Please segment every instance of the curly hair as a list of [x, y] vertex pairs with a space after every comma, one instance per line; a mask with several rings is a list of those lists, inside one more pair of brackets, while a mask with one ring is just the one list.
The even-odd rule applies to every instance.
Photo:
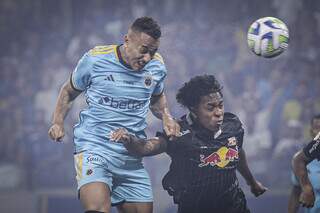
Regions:
[[214, 75], [203, 75], [199, 76], [196, 76], [190, 79], [190, 81], [185, 83], [178, 91], [176, 98], [177, 102], [183, 106], [189, 109], [192, 107], [196, 107], [199, 104], [202, 97], [210, 94], [213, 93], [219, 92], [222, 97], [222, 87], [218, 81], [216, 79]]
[[133, 23], [130, 28], [134, 31], [139, 32], [143, 32], [152, 37], [155, 39], [157, 39], [161, 37], [161, 31], [160, 27], [156, 21], [153, 18], [149, 17], [139, 17], [141, 18], [137, 18]]

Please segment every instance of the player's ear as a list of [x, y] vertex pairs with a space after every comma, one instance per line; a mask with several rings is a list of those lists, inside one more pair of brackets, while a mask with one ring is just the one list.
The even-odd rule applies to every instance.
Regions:
[[190, 107], [189, 109], [190, 113], [193, 118], [197, 118], [196, 110], [195, 107]]

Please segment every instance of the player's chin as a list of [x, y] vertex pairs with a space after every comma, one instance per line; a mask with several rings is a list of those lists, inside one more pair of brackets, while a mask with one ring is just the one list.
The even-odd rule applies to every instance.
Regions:
[[138, 65], [134, 65], [133, 67], [132, 65], [132, 69], [135, 71], [139, 71], [144, 68], [143, 67], [143, 66]]

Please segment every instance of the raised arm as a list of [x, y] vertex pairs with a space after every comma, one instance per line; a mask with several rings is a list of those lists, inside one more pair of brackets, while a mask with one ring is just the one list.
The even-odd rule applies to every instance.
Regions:
[[159, 154], [165, 152], [167, 148], [167, 142], [164, 138], [160, 137], [156, 137], [149, 139], [140, 139], [133, 135], [128, 133], [126, 129], [122, 128], [121, 128], [113, 132], [111, 136], [111, 140], [123, 143], [127, 150], [131, 153], [138, 156], [151, 156]]
[[165, 94], [163, 92], [158, 96], [152, 96], [151, 100], [150, 109], [154, 116], [162, 120], [163, 122], [163, 126], [164, 130], [169, 137], [172, 136], [179, 136], [180, 128], [179, 124], [174, 120], [169, 111], [167, 102]]
[[73, 101], [81, 92], [77, 90], [74, 89], [71, 84], [70, 80], [66, 81], [60, 90], [57, 101], [54, 113], [53, 114], [53, 118], [52, 125], [49, 130], [48, 133], [51, 139], [55, 140], [56, 141], [61, 141], [61, 140], [64, 136], [64, 119], [66, 116], [70, 108]]
[[292, 160], [292, 165], [294, 173], [296, 176], [298, 180], [301, 187], [301, 192], [300, 196], [299, 201], [302, 205], [303, 206], [309, 208], [313, 206], [315, 201], [315, 197], [311, 183], [309, 179], [307, 169], [307, 164], [313, 159], [308, 158], [305, 154], [303, 150], [301, 150], [295, 154]]
[[267, 189], [267, 188], [263, 186], [260, 182], [256, 181], [251, 172], [249, 168], [247, 163], [245, 151], [242, 148], [239, 153], [239, 164], [237, 169], [246, 181], [246, 183], [250, 186], [251, 190], [252, 193], [256, 196], [258, 196], [264, 193]]

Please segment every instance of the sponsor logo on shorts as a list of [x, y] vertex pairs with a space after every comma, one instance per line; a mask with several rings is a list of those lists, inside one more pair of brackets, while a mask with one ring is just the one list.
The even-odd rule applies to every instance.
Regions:
[[86, 173], [86, 175], [90, 175], [94, 172], [93, 171], [92, 169], [88, 169]]
[[88, 164], [89, 163], [106, 163], [106, 162], [102, 157], [95, 155], [91, 154], [86, 158]]

